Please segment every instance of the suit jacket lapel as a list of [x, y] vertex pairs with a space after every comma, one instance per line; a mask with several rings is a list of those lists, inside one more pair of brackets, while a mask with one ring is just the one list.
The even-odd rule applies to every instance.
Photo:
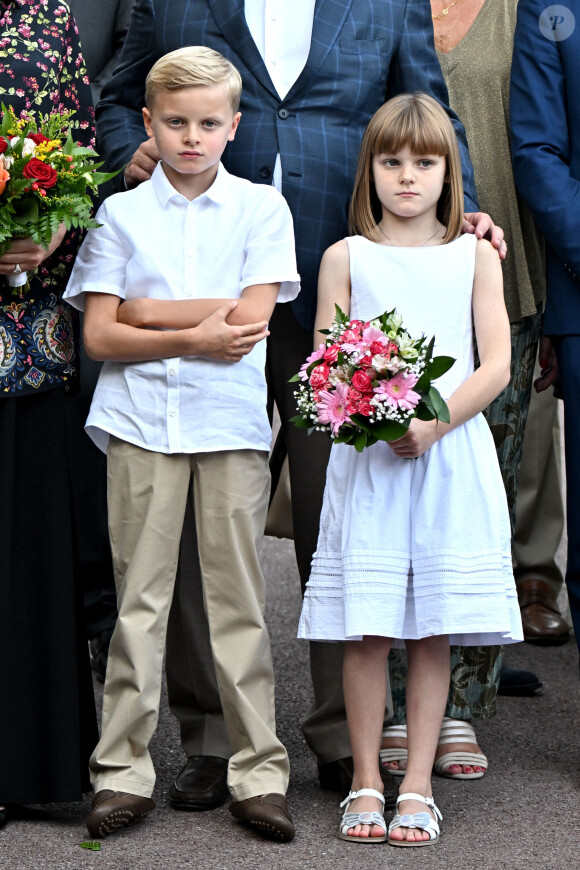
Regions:
[[244, 0], [207, 0], [213, 15], [224, 37], [241, 60], [252, 72], [261, 84], [279, 99], [279, 97], [267, 71], [266, 67], [247, 26], [244, 10]]
[[310, 52], [305, 67], [287, 95], [287, 100], [297, 93], [307, 87], [336, 41], [352, 5], [353, 0], [346, 0], [340, 3], [335, 0], [316, 0]]

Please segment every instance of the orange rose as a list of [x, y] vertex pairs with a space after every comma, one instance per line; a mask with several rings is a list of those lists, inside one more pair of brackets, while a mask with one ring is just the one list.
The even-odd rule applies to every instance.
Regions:
[[4, 167], [0, 167], [0, 195], [4, 192], [6, 185], [10, 178], [8, 171]]

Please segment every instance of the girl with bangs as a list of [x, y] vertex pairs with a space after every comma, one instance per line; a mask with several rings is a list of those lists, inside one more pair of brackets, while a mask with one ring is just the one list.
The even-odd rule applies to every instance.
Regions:
[[[437, 384], [449, 407], [450, 423], [413, 419], [405, 436], [389, 443], [379, 442], [359, 453], [343, 443], [332, 446], [319, 537], [300, 621], [299, 636], [318, 641], [345, 641], [344, 689], [355, 772], [338, 833], [342, 839], [361, 844], [387, 842], [397, 846], [422, 846], [438, 842], [441, 815], [432, 798], [431, 774], [449, 687], [449, 645], [477, 646], [511, 643], [522, 639], [521, 621], [511, 566], [510, 527], [505, 492], [489, 427], [481, 413], [508, 383], [510, 368], [510, 330], [504, 303], [500, 260], [489, 243], [470, 234], [462, 235], [463, 197], [460, 161], [455, 134], [446, 113], [434, 99], [424, 94], [400, 95], [381, 107], [370, 122], [362, 142], [350, 214], [351, 236], [327, 249], [320, 267], [316, 329], [330, 327], [337, 303], [354, 320], [367, 321], [396, 306], [410, 335], [436, 334], [436, 352], [454, 357], [456, 362]], [[379, 763], [389, 649], [405, 645], [408, 653], [407, 707], [408, 761], [395, 814], [387, 833]], [[481, 365], [474, 369], [474, 335]]]

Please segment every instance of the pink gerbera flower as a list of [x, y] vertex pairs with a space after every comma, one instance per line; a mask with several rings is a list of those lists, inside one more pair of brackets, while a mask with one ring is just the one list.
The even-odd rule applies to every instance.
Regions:
[[320, 344], [318, 348], [311, 353], [308, 357], [305, 363], [301, 366], [300, 370], [299, 375], [302, 381], [308, 380], [309, 376], [307, 370], [312, 362], [322, 359], [325, 351], [325, 344]]
[[373, 392], [382, 399], [385, 399], [387, 404], [394, 408], [402, 408], [408, 410], [413, 410], [422, 397], [412, 389], [417, 382], [419, 376], [412, 374], [407, 374], [400, 372], [391, 378], [382, 380], [379, 385], [375, 387]]
[[342, 424], [352, 422], [347, 410], [349, 402], [349, 387], [345, 384], [338, 384], [333, 391], [325, 390], [320, 391], [318, 400], [316, 404], [319, 422], [323, 424], [330, 424], [332, 433], [336, 436]]

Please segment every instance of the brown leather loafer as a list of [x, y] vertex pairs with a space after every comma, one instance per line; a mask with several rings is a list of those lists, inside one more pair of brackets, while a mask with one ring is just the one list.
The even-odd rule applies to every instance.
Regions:
[[209, 756], [190, 756], [169, 790], [170, 802], [173, 807], [177, 809], [191, 811], [203, 811], [212, 809], [223, 805], [229, 797], [227, 781], [228, 760], [219, 757]]
[[229, 807], [230, 812], [238, 819], [249, 824], [257, 829], [259, 833], [268, 838], [286, 842], [291, 841], [295, 835], [295, 826], [288, 809], [287, 802], [284, 794], [270, 793], [262, 796], [253, 797], [240, 801], [231, 803]]
[[92, 801], [92, 810], [86, 820], [86, 825], [91, 837], [96, 839], [102, 838], [143, 818], [155, 808], [155, 803], [152, 799], [128, 793], [106, 790], [102, 790], [96, 793]]
[[521, 613], [524, 637], [526, 642], [544, 645], [555, 645], [562, 644], [568, 641], [570, 636], [569, 628], [558, 608], [555, 593], [547, 582], [533, 577], [522, 581], [517, 584], [518, 597]]

